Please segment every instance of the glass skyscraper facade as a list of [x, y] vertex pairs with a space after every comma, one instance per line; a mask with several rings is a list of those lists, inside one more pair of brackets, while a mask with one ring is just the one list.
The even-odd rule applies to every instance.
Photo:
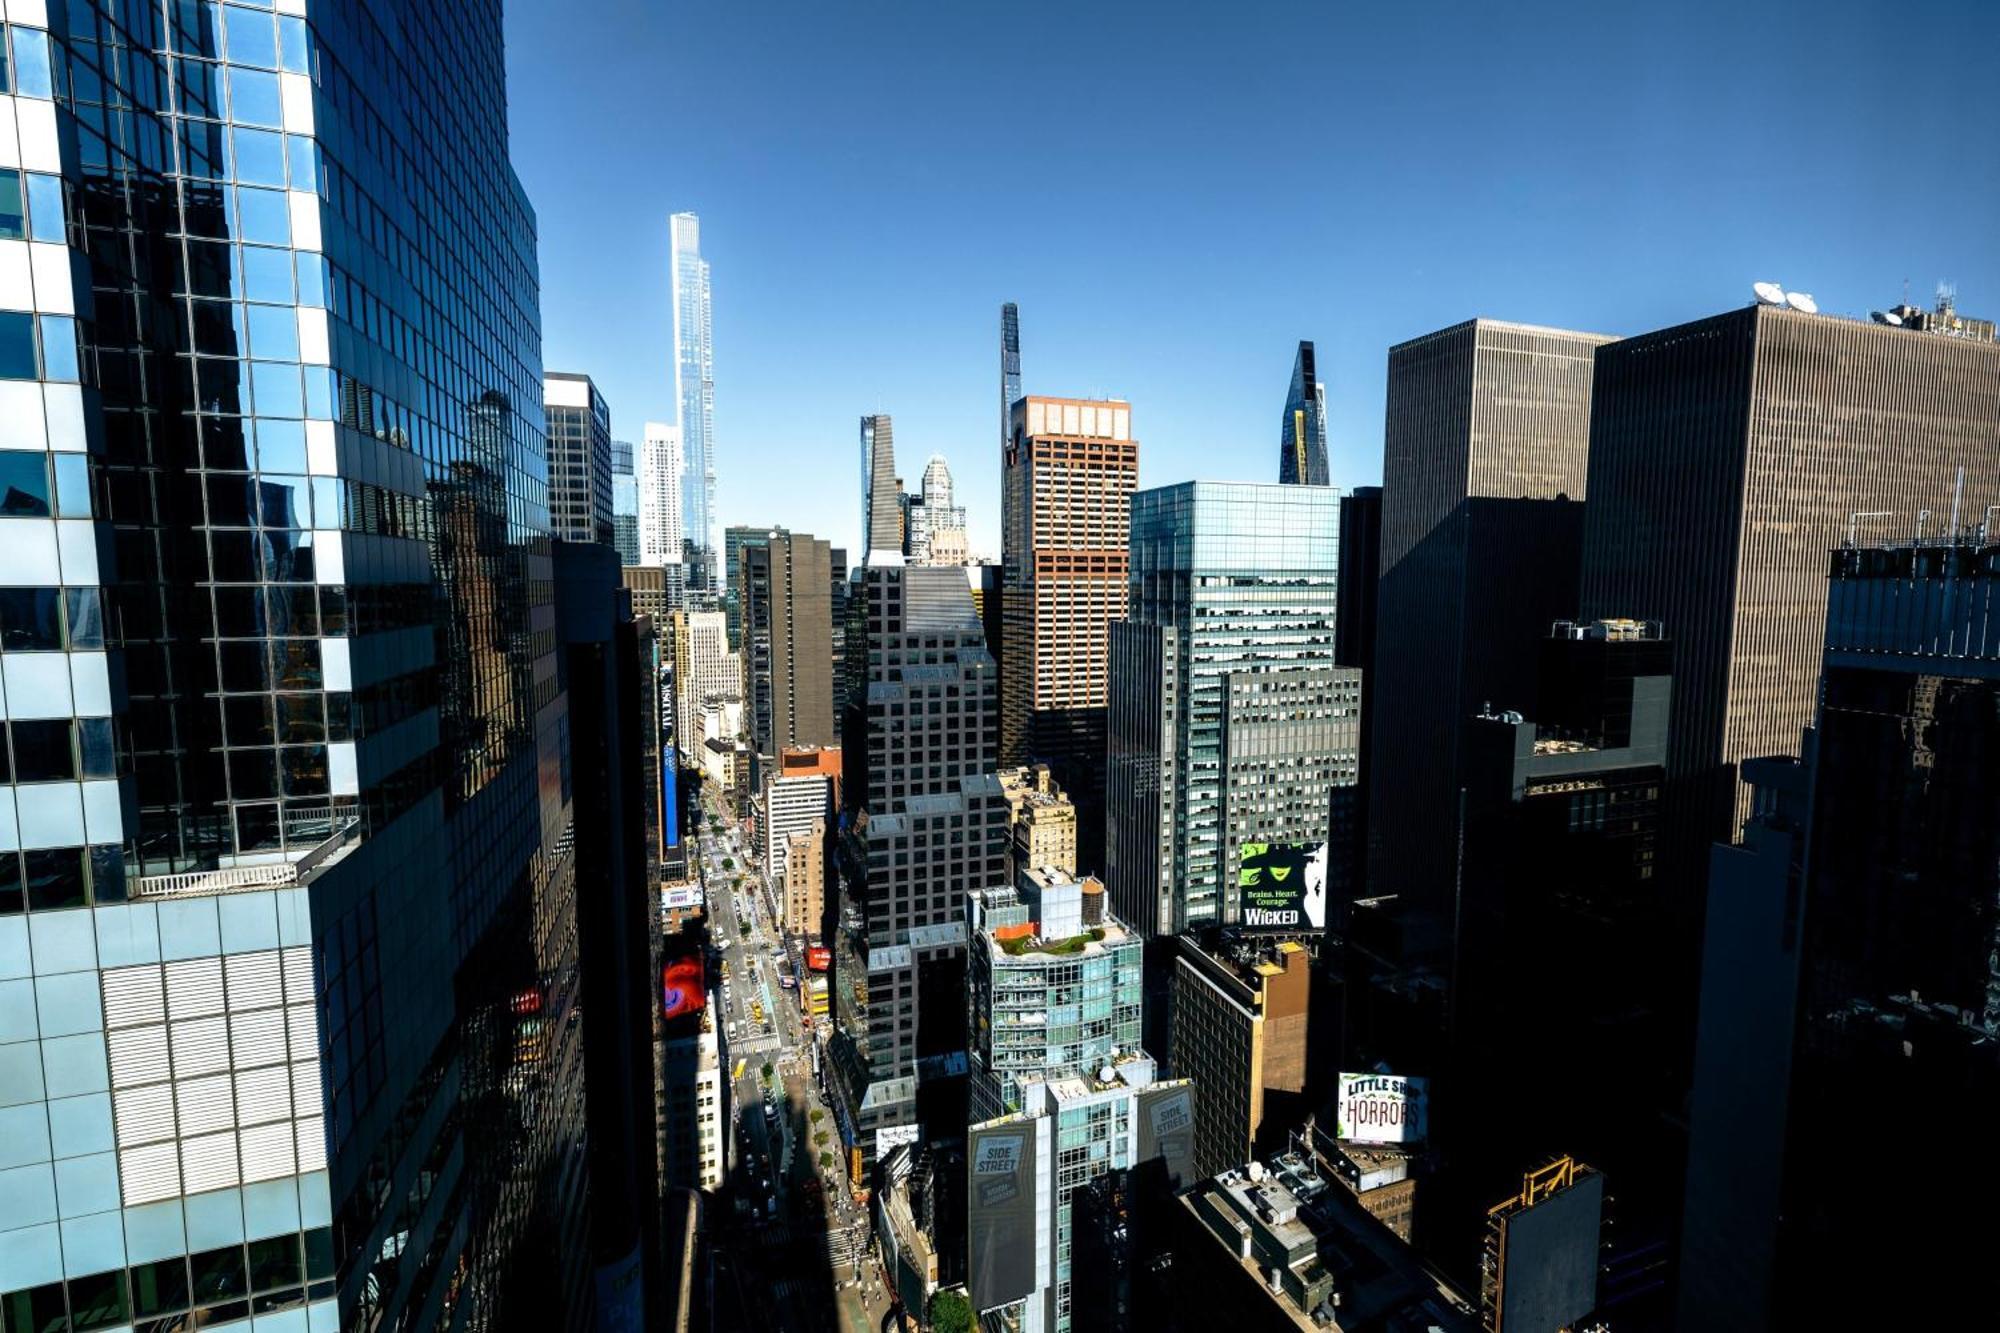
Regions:
[[677, 213], [671, 217], [671, 267], [675, 368], [682, 450], [681, 497], [683, 534], [703, 555], [697, 562], [707, 573], [704, 589], [716, 592], [715, 470], [713, 428], [714, 371], [710, 313], [710, 267], [701, 254], [699, 218], [693, 213]]
[[1281, 428], [1280, 482], [1288, 484], [1329, 485], [1325, 391], [1316, 374], [1314, 347], [1311, 341], [1300, 341], [1296, 356]]
[[611, 444], [611, 477], [613, 544], [619, 552], [621, 566], [637, 566], [640, 562], [639, 523], [639, 503], [634, 446], [628, 441], [613, 440]]
[[1131, 508], [1129, 621], [1111, 626], [1113, 696], [1109, 705], [1107, 878], [1118, 914], [1145, 933], [1177, 932], [1199, 924], [1236, 924], [1242, 919], [1239, 880], [1251, 845], [1310, 847], [1355, 836], [1351, 799], [1358, 768], [1360, 672], [1336, 666], [1339, 496], [1333, 488], [1265, 483], [1192, 482], [1135, 493]]
[[613, 452], [608, 405], [588, 375], [548, 372], [543, 383], [549, 482], [549, 505], [552, 535], [562, 541], [613, 545]]
[[556, 685], [534, 217], [508, 162], [499, 0], [439, 7], [394, 0], [163, 5], [79, 0], [9, 6], [0, 123], [0, 699], [9, 743], [0, 770], [0, 1322], [13, 1329], [149, 1327], [578, 1327], [589, 1315], [581, 1086], [564, 697]]

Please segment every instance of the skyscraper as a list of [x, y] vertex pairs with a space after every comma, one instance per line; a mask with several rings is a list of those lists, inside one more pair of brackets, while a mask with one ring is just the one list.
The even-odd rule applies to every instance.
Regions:
[[695, 767], [701, 764], [704, 740], [703, 709], [713, 701], [740, 699], [741, 675], [739, 656], [728, 648], [724, 615], [719, 611], [682, 611], [671, 614], [670, 625], [676, 709], [676, 738], [684, 766]]
[[1316, 375], [1313, 342], [1300, 341], [1296, 356], [1282, 424], [1279, 481], [1286, 484], [1329, 485], [1325, 392]]
[[[1381, 567], [1382, 488], [1367, 486], [1354, 488], [1340, 499], [1336, 650], [1334, 659], [1341, 665], [1362, 669], [1359, 774], [1356, 797], [1357, 810], [1365, 812], [1369, 805], [1369, 785], [1372, 778], [1373, 696], [1376, 689], [1375, 659]], [[1355, 847], [1351, 869], [1353, 892], [1359, 897], [1367, 894], [1367, 850], [1365, 842]]]
[[25, 181], [5, 266], [36, 278], [10, 287], [0, 325], [7, 379], [0, 386], [0, 657], [13, 759], [0, 791], [0, 1064], [8, 1184], [0, 1219], [0, 1307], [10, 1328], [235, 1322], [255, 1311], [320, 1327], [589, 1327], [592, 1295], [572, 827], [551, 586], [534, 216], [508, 163], [499, 5], [360, 0], [302, 17], [265, 8], [68, 4], [52, 39], [36, 5], [10, 7], [3, 183]]
[[639, 503], [634, 446], [628, 441], [613, 440], [611, 444], [611, 475], [613, 542], [623, 566], [637, 566], [640, 562], [639, 517]]
[[901, 506], [901, 488], [895, 472], [892, 421], [888, 414], [875, 414], [860, 418], [861, 524], [865, 563], [879, 563], [892, 554], [899, 556], [903, 546]]
[[717, 536], [715, 506], [715, 461], [713, 432], [714, 370], [711, 319], [710, 266], [701, 254], [700, 223], [694, 212], [681, 212], [671, 216], [671, 267], [675, 379], [682, 460], [680, 471], [681, 529], [685, 538], [698, 546], [704, 577], [702, 591], [715, 592]]
[[1001, 311], [1000, 366], [1000, 432], [1003, 452], [1011, 441], [1012, 406], [1023, 397], [1023, 386], [1018, 311], [1015, 302], [1003, 303]]
[[1733, 768], [1745, 758], [1791, 751], [1813, 716], [1820, 636], [1826, 604], [1825, 554], [1855, 526], [1862, 537], [1942, 531], [1957, 517], [1969, 522], [2000, 498], [2000, 439], [1993, 404], [2000, 395], [2000, 345], [1758, 305], [1629, 339], [1599, 354], [1590, 443], [1591, 493], [1583, 552], [1582, 615], [1638, 615], [1663, 621], [1675, 641], [1669, 844], [1662, 848], [1672, 874], [1705, 862], [1708, 842], [1731, 838], [1749, 810]]
[[750, 741], [760, 755], [770, 758], [791, 747], [833, 745], [838, 741], [832, 703], [832, 675], [826, 649], [832, 635], [830, 612], [830, 546], [808, 535], [778, 531], [762, 543], [742, 547], [738, 574], [745, 715]]
[[1177, 934], [1199, 925], [1281, 925], [1258, 918], [1257, 859], [1286, 848], [1302, 855], [1301, 884], [1311, 881], [1305, 917], [1282, 924], [1301, 930], [1326, 926], [1329, 906], [1342, 895], [1360, 820], [1352, 804], [1358, 757], [1361, 672], [1335, 663], [1338, 496], [1334, 489], [1270, 483], [1190, 482], [1139, 492], [1131, 500], [1129, 621], [1110, 626], [1113, 665], [1105, 868], [1116, 911], [1144, 934]]
[[1573, 617], [1590, 424], [1593, 353], [1605, 337], [1476, 319], [1401, 344], [1390, 349], [1381, 538], [1381, 580], [1371, 714], [1369, 892], [1404, 894], [1406, 903], [1431, 908], [1443, 902], [1450, 882], [1460, 776], [1458, 752], [1463, 722], [1490, 700], [1532, 698], [1537, 645], [1557, 618]]
[[1001, 748], [1009, 766], [1042, 759], [1079, 807], [1080, 863], [1089, 871], [1102, 867], [1104, 716], [1108, 649], [1107, 626], [1125, 614], [1129, 499], [1138, 481], [1138, 445], [1131, 435], [1129, 403], [1027, 397], [1014, 404], [1011, 438], [1003, 458], [1004, 660]]
[[656, 565], [681, 564], [684, 533], [683, 520], [680, 428], [664, 423], [646, 422], [636, 464], [638, 512], [639, 564]]
[[1007, 883], [1008, 806], [995, 773], [997, 702], [992, 666], [961, 570], [905, 566], [893, 545], [884, 564], [872, 558], [858, 582], [853, 623], [866, 627], [849, 652], [863, 691], [851, 699], [843, 748], [842, 897], [837, 916], [832, 984], [835, 1031], [828, 1047], [840, 1134], [863, 1173], [854, 1183], [865, 1186], [880, 1154], [923, 1135], [922, 1120], [943, 1133], [963, 1131], [964, 1119], [966, 893]]
[[614, 539], [613, 517], [612, 446], [608, 406], [589, 376], [551, 371], [544, 375], [544, 405], [548, 446], [549, 497], [553, 536], [562, 541], [611, 545]]
[[908, 505], [909, 522], [905, 554], [912, 563], [960, 564], [964, 556], [965, 508], [954, 503], [952, 478], [948, 463], [941, 454], [932, 454], [926, 463], [919, 493]]

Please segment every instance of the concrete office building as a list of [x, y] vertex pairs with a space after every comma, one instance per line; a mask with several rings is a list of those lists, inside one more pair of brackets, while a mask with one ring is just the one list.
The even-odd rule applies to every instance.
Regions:
[[[834, 1107], [853, 1180], [865, 1185], [882, 1152], [924, 1138], [925, 1122], [953, 1133], [964, 1125], [965, 893], [1007, 883], [1007, 806], [996, 777], [997, 689], [963, 576], [958, 570], [904, 566], [898, 545], [881, 552], [872, 552], [855, 591], [854, 621], [865, 628], [851, 649], [862, 687], [851, 700], [842, 754], [845, 819], [839, 850], [843, 894], [837, 916], [832, 979], [835, 1032], [828, 1046]], [[893, 536], [893, 493], [878, 490], [875, 529], [885, 538]]]
[[1002, 758], [1010, 765], [1046, 760], [1079, 809], [1080, 859], [1092, 870], [1101, 864], [1108, 625], [1124, 616], [1130, 498], [1138, 482], [1138, 444], [1132, 436], [1129, 403], [1029, 397], [1014, 405], [1003, 463], [1003, 593]]
[[748, 740], [759, 755], [772, 757], [789, 748], [833, 744], [838, 739], [832, 705], [833, 681], [826, 649], [832, 638], [830, 595], [830, 546], [805, 534], [774, 532], [762, 543], [745, 545], [739, 552], [737, 587], [741, 638], [737, 641], [741, 660]]
[[[1371, 714], [1373, 768], [1369, 780], [1369, 891], [1428, 906], [1447, 900], [1460, 776], [1458, 753], [1461, 724], [1490, 700], [1531, 697], [1537, 643], [1554, 620], [1577, 612], [1576, 576], [1590, 439], [1593, 356], [1606, 337], [1479, 319], [1399, 344], [1390, 350], [1381, 527], [1381, 577]], [[1647, 614], [1623, 608], [1601, 614]]]
[[947, 461], [942, 455], [934, 454], [927, 461], [918, 495], [909, 501], [905, 554], [911, 563], [949, 565], [962, 564], [966, 550], [965, 538], [966, 516], [964, 507], [954, 504], [952, 476]]
[[1327, 450], [1327, 405], [1324, 385], [1317, 378], [1313, 342], [1300, 341], [1298, 348], [1281, 426], [1279, 481], [1284, 484], [1326, 485], [1330, 483]]
[[548, 447], [549, 501], [553, 537], [567, 542], [612, 544], [614, 540], [613, 508], [612, 446], [608, 405], [588, 375], [548, 371], [544, 377], [544, 407]]
[[[163, 10], [88, 1], [9, 7], [0, 102], [0, 185], [23, 203], [4, 224], [0, 331], [0, 668], [11, 759], [0, 779], [0, 1299], [8, 1329], [242, 1322], [335, 1328], [436, 1323], [590, 1328], [595, 1284], [582, 1041], [573, 835], [549, 543], [533, 214], [509, 166], [498, 3], [438, 7], [363, 0], [343, 6]], [[423, 1180], [430, 1206], [384, 1183]]]
[[[1972, 525], [2000, 498], [2000, 344], [1756, 305], [1630, 339], [1598, 354], [1591, 433], [1591, 502], [1586, 520], [1580, 609], [1584, 616], [1636, 616], [1663, 621], [1676, 639], [1666, 869], [1679, 882], [1706, 865], [1708, 843], [1733, 837], [1750, 808], [1734, 767], [1749, 757], [1790, 752], [1813, 717], [1827, 599], [1826, 554], [1855, 528], [1863, 538], [1943, 532], [1954, 522]], [[1689, 891], [1687, 941], [1692, 947], [1698, 907]]]
[[[724, 617], [721, 611], [677, 611], [669, 615], [677, 718], [676, 735], [684, 763], [692, 767], [702, 764], [702, 746], [711, 735], [703, 716], [709, 715], [720, 724], [714, 730], [715, 739], [733, 743], [740, 727], [741, 674], [737, 655], [727, 650]], [[736, 720], [729, 720], [726, 708], [735, 703]]]
[[1029, 868], [1053, 868], [1072, 874], [1078, 873], [1077, 850], [1076, 809], [1054, 782], [1046, 764], [1001, 771], [999, 779], [1010, 809], [1013, 866], [1017, 872]]
[[646, 421], [635, 465], [638, 507], [639, 564], [658, 566], [682, 563], [684, 538], [681, 486], [681, 432], [672, 424]]
[[[833, 826], [840, 799], [841, 750], [837, 747], [789, 748], [779, 752], [776, 765], [767, 771], [763, 787], [761, 828], [765, 874], [776, 887], [792, 883], [790, 860], [796, 838], [817, 824], [823, 833]], [[820, 935], [819, 913], [796, 916], [787, 908], [787, 933]], [[823, 863], [827, 858], [827, 846], [823, 841], [813, 859]]]
[[1307, 941], [1234, 935], [1201, 942], [1186, 936], [1180, 942], [1173, 981], [1168, 1062], [1175, 1075], [1191, 1079], [1200, 1091], [1196, 1106], [1194, 1166], [1198, 1174], [1211, 1175], [1238, 1163], [1281, 1149], [1333, 1086], [1322, 1056], [1332, 1056], [1331, 1031], [1322, 1031], [1317, 1047], [1312, 1041], [1313, 954]]
[[[1269, 483], [1194, 482], [1137, 493], [1131, 504], [1130, 621], [1112, 626], [1113, 690], [1110, 711], [1106, 876], [1117, 912], [1143, 934], [1177, 934], [1198, 925], [1324, 926], [1358, 829], [1351, 799], [1356, 781], [1361, 672], [1335, 665], [1338, 494], [1330, 488]], [[1291, 907], [1307, 915], [1290, 923], [1258, 918], [1264, 907], [1244, 889], [1254, 860], [1273, 848], [1296, 848], [1309, 863], [1307, 897]]]
[[[785, 838], [782, 877], [780, 881], [782, 908], [782, 927], [786, 934], [818, 939], [822, 935], [825, 906], [828, 825], [825, 818], [816, 818], [805, 828]], [[824, 993], [824, 979], [815, 978], [811, 981]]]
[[663, 1135], [666, 1147], [663, 1165], [668, 1189], [681, 1188], [710, 1192], [720, 1189], [728, 1173], [729, 1079], [725, 1076], [723, 1047], [716, 1025], [721, 1011], [716, 993], [709, 990], [700, 1009], [669, 1019], [663, 1030], [664, 1072]]

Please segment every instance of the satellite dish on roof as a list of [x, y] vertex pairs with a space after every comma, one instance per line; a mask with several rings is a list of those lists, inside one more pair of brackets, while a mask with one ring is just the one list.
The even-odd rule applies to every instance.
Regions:
[[1786, 302], [1786, 295], [1783, 289], [1776, 283], [1760, 281], [1753, 284], [1753, 290], [1758, 300], [1764, 304], [1781, 305]]
[[1902, 317], [1894, 313], [1880, 310], [1871, 311], [1871, 319], [1878, 324], [1894, 327], [1900, 327], [1903, 323]]
[[1790, 292], [1785, 295], [1785, 302], [1793, 309], [1802, 313], [1818, 313], [1818, 308], [1813, 298], [1808, 294], [1800, 292]]

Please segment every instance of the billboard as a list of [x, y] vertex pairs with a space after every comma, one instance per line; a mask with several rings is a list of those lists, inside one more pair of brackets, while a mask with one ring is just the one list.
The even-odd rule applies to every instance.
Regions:
[[1498, 1292], [1499, 1326], [1502, 1330], [1563, 1328], [1574, 1325], [1596, 1308], [1600, 1232], [1603, 1210], [1604, 1176], [1594, 1173], [1579, 1176], [1572, 1185], [1504, 1218]]
[[663, 1017], [670, 1019], [683, 1015], [692, 1015], [703, 1009], [706, 1001], [703, 963], [700, 954], [692, 954], [666, 962], [663, 968]]
[[969, 1275], [974, 1309], [982, 1311], [1023, 1300], [1036, 1289], [1036, 1242], [1035, 1195], [1036, 1121], [1002, 1120], [972, 1127], [968, 1132], [968, 1195]]
[[1165, 1163], [1168, 1183], [1175, 1188], [1193, 1181], [1194, 1087], [1184, 1080], [1142, 1088], [1138, 1094], [1138, 1162], [1143, 1164], [1158, 1159]]
[[1427, 1123], [1427, 1080], [1389, 1074], [1340, 1072], [1336, 1106], [1336, 1137], [1356, 1143], [1395, 1144], [1417, 1144], [1425, 1138]]
[[815, 972], [825, 972], [829, 970], [832, 956], [830, 948], [819, 945], [808, 946], [805, 952], [807, 970]]
[[1242, 926], [1254, 929], [1324, 929], [1327, 917], [1329, 844], [1323, 841], [1315, 843], [1244, 843], [1239, 847], [1238, 884]]

